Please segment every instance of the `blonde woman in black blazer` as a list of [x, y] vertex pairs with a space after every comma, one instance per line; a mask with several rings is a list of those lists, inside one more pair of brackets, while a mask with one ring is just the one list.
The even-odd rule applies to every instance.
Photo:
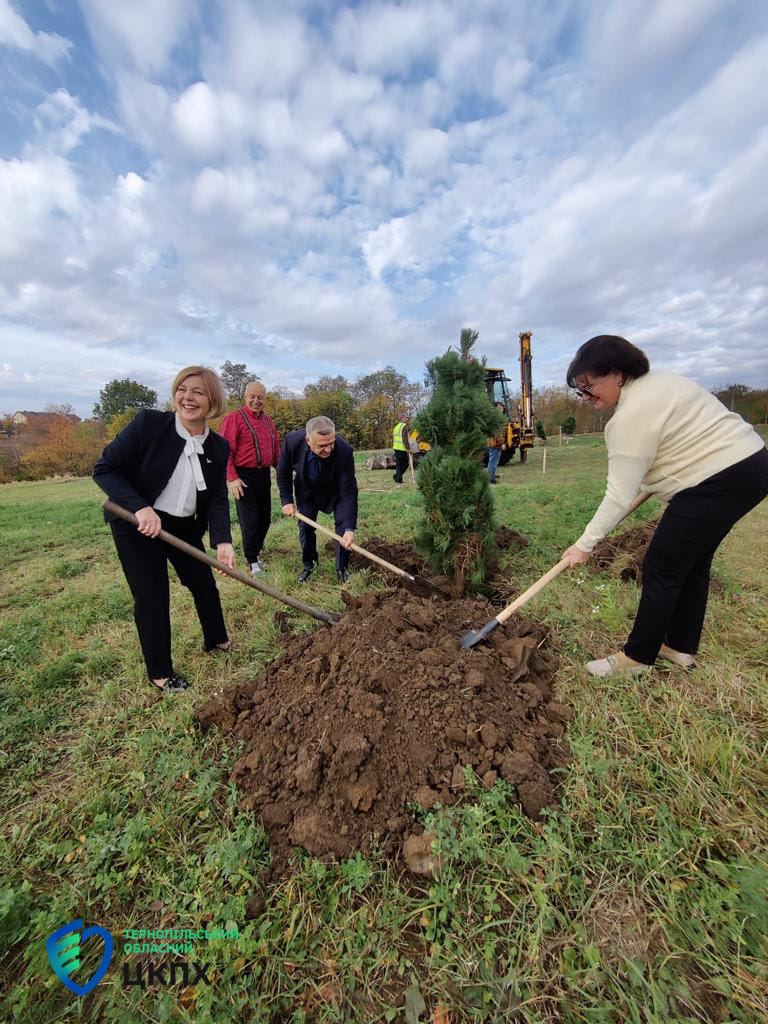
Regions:
[[208, 427], [207, 420], [221, 414], [226, 408], [226, 400], [219, 376], [208, 367], [190, 366], [179, 372], [172, 386], [173, 412], [144, 409], [105, 448], [93, 471], [93, 478], [112, 500], [137, 515], [139, 529], [107, 513], [121, 564], [134, 599], [134, 615], [149, 679], [156, 688], [170, 693], [188, 688], [187, 680], [174, 670], [171, 654], [170, 597], [167, 562], [172, 563], [182, 584], [192, 592], [203, 633], [205, 651], [230, 649], [216, 582], [209, 566], [155, 538], [162, 528], [204, 551], [202, 537], [207, 527], [218, 559], [234, 568], [226, 477], [229, 444]]

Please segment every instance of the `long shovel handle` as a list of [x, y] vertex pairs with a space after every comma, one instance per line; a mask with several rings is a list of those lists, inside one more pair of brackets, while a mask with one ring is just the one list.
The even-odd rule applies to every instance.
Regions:
[[[490, 636], [498, 626], [507, 620], [510, 616], [544, 588], [553, 579], [569, 566], [570, 559], [565, 555], [560, 561], [531, 586], [521, 595], [485, 624], [481, 629], [468, 632], [460, 639], [460, 646], [465, 649], [473, 647]], [[651, 495], [645, 492], [635, 499], [623, 519], [639, 507]]]
[[[550, 582], [565, 569], [569, 566], [570, 559], [565, 555], [561, 560], [510, 604], [503, 609], [496, 617], [497, 621], [501, 624], [538, 593]], [[622, 521], [633, 512], [649, 498], [651, 494], [647, 492], [636, 497], [626, 514], [622, 517]]]
[[569, 566], [570, 561], [569, 557], [563, 557], [558, 563], [549, 570], [495, 617], [500, 625], [537, 594], [550, 582], [565, 569]]
[[[223, 563], [183, 540], [161, 529], [157, 537], [165, 542], [227, 575], [301, 612], [331, 625], [335, 624], [339, 617], [305, 604], [267, 585], [256, 580], [237, 569], [231, 569]], [[139, 522], [133, 512], [132, 513], [108, 499], [103, 502], [103, 509], [121, 518], [137, 527]]]
[[[413, 583], [416, 578], [404, 570], [385, 560], [354, 543], [353, 542], [350, 549], [360, 555], [407, 579]], [[341, 539], [336, 533], [311, 519], [295, 509], [293, 515], [294, 517], [322, 533], [326, 535], [338, 544], [341, 544]]]

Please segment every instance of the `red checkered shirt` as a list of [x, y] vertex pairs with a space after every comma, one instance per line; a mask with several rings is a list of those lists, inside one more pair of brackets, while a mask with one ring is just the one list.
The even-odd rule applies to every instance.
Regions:
[[[228, 414], [222, 421], [219, 432], [230, 444], [230, 453], [227, 468], [227, 480], [231, 481], [237, 478], [236, 466], [247, 468], [268, 468], [277, 465], [280, 453], [279, 439], [275, 424], [266, 413], [255, 415], [244, 407], [239, 410]], [[257, 459], [256, 449], [251, 431], [243, 420], [244, 413], [257, 436], [261, 453], [261, 461]]]

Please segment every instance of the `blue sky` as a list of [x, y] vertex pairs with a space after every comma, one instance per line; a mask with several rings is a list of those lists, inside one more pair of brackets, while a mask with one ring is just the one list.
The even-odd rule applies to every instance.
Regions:
[[734, 381], [768, 387], [768, 89], [768, 4], [730, 0], [625, 0], [608, 4], [594, 0], [425, 0], [353, 3], [111, 0], [0, 0], [0, 413], [67, 401], [86, 416], [107, 380], [130, 376], [165, 394], [177, 369], [191, 363], [244, 362], [268, 384], [299, 390], [322, 374], [357, 376], [390, 363], [417, 380], [426, 360], [455, 342], [463, 325], [480, 331], [478, 349], [516, 377], [517, 332], [532, 329], [535, 385], [561, 384], [573, 350], [594, 333], [623, 333], [646, 350], [653, 365], [679, 370], [712, 387]]

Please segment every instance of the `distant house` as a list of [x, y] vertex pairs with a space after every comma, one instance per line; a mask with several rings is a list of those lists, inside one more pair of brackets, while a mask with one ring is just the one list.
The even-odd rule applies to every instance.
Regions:
[[16, 426], [25, 426], [39, 429], [54, 424], [59, 421], [62, 415], [68, 420], [73, 423], [79, 423], [81, 418], [73, 414], [62, 414], [50, 412], [20, 411], [16, 411], [11, 418], [12, 423]]

